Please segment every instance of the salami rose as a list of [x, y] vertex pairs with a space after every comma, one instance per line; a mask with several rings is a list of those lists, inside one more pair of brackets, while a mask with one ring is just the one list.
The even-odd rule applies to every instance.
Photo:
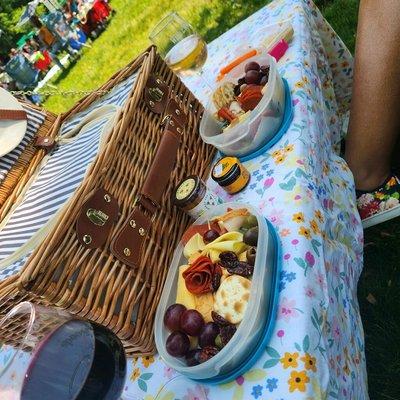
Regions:
[[213, 276], [216, 274], [222, 275], [222, 271], [219, 265], [213, 263], [209, 258], [205, 256], [201, 256], [187, 269], [184, 272], [182, 276], [185, 280], [186, 287], [191, 293], [196, 294], [202, 294], [207, 293], [212, 291], [213, 287], [212, 288]]

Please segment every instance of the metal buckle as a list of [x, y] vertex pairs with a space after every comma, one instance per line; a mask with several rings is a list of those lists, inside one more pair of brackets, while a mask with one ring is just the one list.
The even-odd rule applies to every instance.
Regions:
[[160, 102], [162, 99], [164, 95], [164, 93], [161, 89], [157, 87], [152, 87], [154, 88], [149, 88], [149, 95], [152, 100], [156, 102]]
[[168, 122], [172, 117], [172, 115], [170, 114], [168, 114], [164, 116], [161, 122], [161, 126], [163, 126], [167, 124], [168, 124]]
[[93, 224], [99, 226], [104, 226], [107, 221], [109, 218], [109, 216], [100, 210], [89, 208], [86, 213], [86, 215]]
[[[148, 213], [151, 213], [147, 209], [143, 204], [141, 201], [142, 195], [137, 195], [134, 201], [133, 206], [134, 207], [136, 207], [138, 203], [139, 203], [141, 207], [145, 209]], [[146, 198], [154, 207], [154, 208], [158, 209], [159, 208], [158, 205], [151, 201], [150, 199]], [[155, 212], [151, 217], [151, 220], [152, 224], [155, 220], [156, 216]]]

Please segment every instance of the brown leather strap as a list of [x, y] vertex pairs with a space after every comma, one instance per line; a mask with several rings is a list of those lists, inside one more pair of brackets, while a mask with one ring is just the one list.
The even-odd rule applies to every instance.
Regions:
[[99, 248], [105, 243], [112, 227], [116, 221], [118, 216], [119, 208], [117, 201], [113, 196], [102, 188], [100, 188], [83, 204], [82, 209], [76, 223], [76, 231], [79, 242], [84, 246], [88, 248]]
[[161, 197], [166, 187], [175, 163], [180, 142], [180, 138], [176, 133], [171, 131], [167, 127], [164, 133], [158, 148], [151, 167], [148, 173], [147, 177], [140, 194], [157, 206], [160, 205]]
[[134, 208], [127, 221], [119, 231], [111, 243], [110, 250], [117, 258], [127, 265], [133, 268], [139, 266], [141, 259], [145, 243], [145, 240], [151, 227], [151, 218], [145, 215], [139, 206]]
[[26, 120], [27, 118], [27, 114], [25, 111], [21, 110], [1, 109], [0, 110], [0, 120]]

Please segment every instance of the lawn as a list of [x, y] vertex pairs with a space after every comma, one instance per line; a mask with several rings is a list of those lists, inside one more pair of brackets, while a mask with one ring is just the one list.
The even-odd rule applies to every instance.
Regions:
[[[59, 77], [56, 83], [61, 90], [85, 90], [98, 87], [148, 45], [147, 35], [150, 29], [160, 17], [160, 11], [176, 10], [193, 23], [209, 42], [216, 37], [265, 4], [266, 0], [247, 1], [243, 0], [199, 0], [195, 2], [165, 0], [151, 1], [112, 0], [111, 4], [117, 12], [106, 31], [93, 43], [93, 47], [87, 50], [74, 67]], [[400, 381], [394, 378], [400, 377], [400, 318], [399, 314], [400, 298], [400, 269], [398, 265], [400, 242], [400, 223], [398, 219], [367, 231], [365, 237], [365, 265], [359, 286], [359, 299], [365, 328], [370, 392], [371, 400], [400, 399]], [[330, 23], [343, 39], [350, 49], [354, 51], [355, 34], [357, 19], [358, 0], [319, 0], [317, 3]], [[56, 96], [46, 102], [45, 107], [58, 112], [63, 111], [73, 104], [76, 98]]]

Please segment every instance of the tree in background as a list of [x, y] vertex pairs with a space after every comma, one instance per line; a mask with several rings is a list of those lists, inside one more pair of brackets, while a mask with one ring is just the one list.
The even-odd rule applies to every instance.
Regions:
[[[17, 40], [23, 35], [30, 32], [32, 30], [32, 26], [28, 23], [22, 26], [16, 26], [19, 20], [25, 7], [31, 0], [0, 0], [0, 28], [1, 32], [0, 37], [0, 63], [6, 60], [11, 48], [16, 46]], [[36, 14], [39, 15], [45, 11], [44, 5], [40, 5], [37, 9]]]

